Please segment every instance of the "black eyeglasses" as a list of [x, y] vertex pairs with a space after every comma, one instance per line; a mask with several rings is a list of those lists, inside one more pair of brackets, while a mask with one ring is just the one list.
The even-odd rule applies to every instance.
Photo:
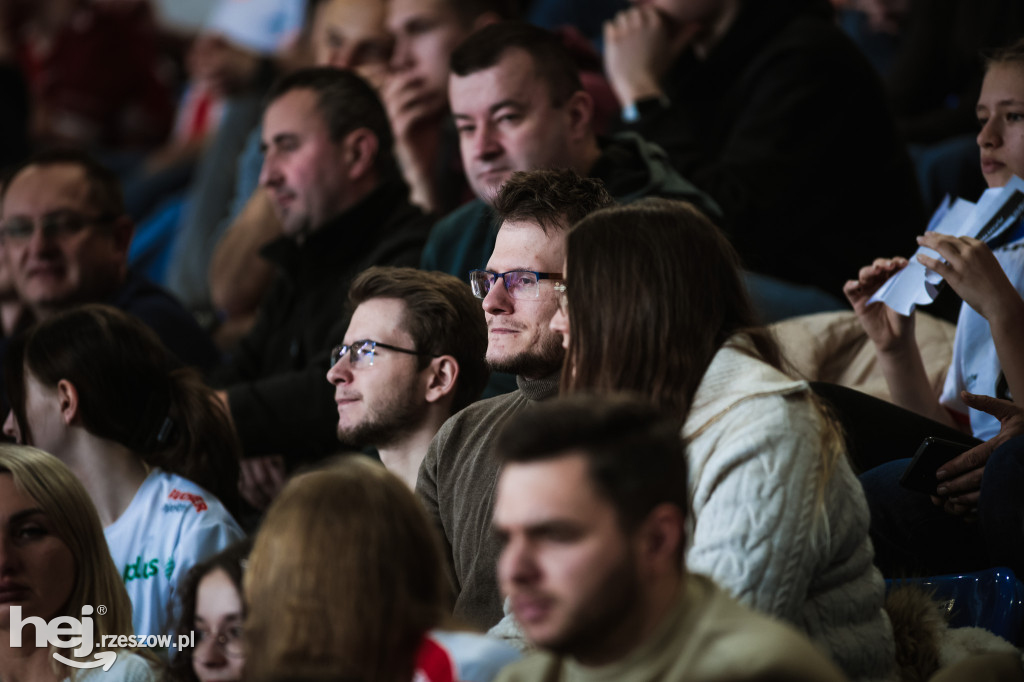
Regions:
[[485, 298], [488, 293], [499, 279], [503, 282], [505, 289], [512, 298], [519, 299], [537, 299], [540, 295], [540, 280], [549, 279], [559, 280], [563, 277], [563, 273], [554, 273], [523, 270], [515, 270], [499, 273], [479, 269], [470, 271], [469, 278], [474, 296], [481, 299]]
[[48, 239], [63, 239], [78, 233], [88, 225], [110, 223], [118, 217], [111, 214], [103, 214], [96, 216], [88, 216], [74, 211], [62, 210], [43, 215], [37, 220], [24, 216], [14, 216], [3, 221], [0, 225], [0, 236], [6, 244], [21, 245], [30, 241], [35, 233], [37, 222], [44, 237]]
[[373, 366], [377, 348], [382, 348], [411, 355], [437, 357], [433, 354], [402, 348], [368, 339], [355, 341], [351, 344], [339, 345], [332, 349], [330, 357], [330, 367], [333, 367], [348, 353], [351, 365], [356, 368]]

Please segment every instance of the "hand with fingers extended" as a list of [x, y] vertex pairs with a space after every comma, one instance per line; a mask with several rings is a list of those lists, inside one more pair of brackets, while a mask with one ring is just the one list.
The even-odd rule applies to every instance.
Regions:
[[917, 238], [918, 243], [939, 253], [946, 262], [920, 253], [917, 258], [924, 265], [941, 276], [967, 304], [982, 316], [991, 322], [1002, 316], [1019, 314], [1021, 298], [986, 243], [972, 237], [954, 237], [933, 232], [929, 232]]
[[652, 5], [638, 5], [622, 11], [604, 24], [605, 70], [614, 91], [621, 104], [629, 104], [648, 97], [655, 97], [663, 94], [659, 82], [673, 61], [693, 39], [701, 27], [697, 25], [675, 26]]
[[893, 275], [907, 265], [908, 261], [900, 256], [890, 259], [876, 259], [871, 265], [860, 268], [858, 279], [847, 281], [842, 290], [851, 304], [868, 336], [880, 353], [898, 350], [915, 341], [913, 316], [902, 316], [881, 302], [867, 303], [873, 294]]
[[1024, 409], [1009, 401], [961, 391], [961, 397], [964, 403], [972, 408], [983, 411], [999, 419], [1001, 425], [999, 433], [994, 437], [968, 450], [941, 466], [936, 473], [939, 483], [937, 494], [932, 499], [935, 504], [942, 506], [949, 514], [964, 515], [973, 513], [977, 507], [985, 466], [993, 451], [1009, 439], [1024, 434]]
[[256, 509], [261, 510], [266, 509], [283, 487], [286, 479], [286, 472], [283, 456], [264, 456], [243, 459], [240, 463], [240, 478], [238, 487], [242, 497]]

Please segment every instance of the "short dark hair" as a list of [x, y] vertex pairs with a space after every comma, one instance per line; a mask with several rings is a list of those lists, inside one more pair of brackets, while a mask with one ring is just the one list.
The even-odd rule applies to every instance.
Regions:
[[473, 33], [452, 52], [450, 67], [453, 74], [463, 77], [495, 66], [508, 50], [516, 48], [523, 50], [530, 55], [537, 76], [548, 85], [553, 107], [559, 107], [566, 103], [574, 93], [583, 89], [577, 63], [554, 33], [527, 23], [518, 21], [504, 21], [486, 26]]
[[352, 71], [328, 67], [314, 67], [297, 70], [279, 79], [271, 88], [266, 99], [267, 106], [291, 91], [299, 89], [310, 89], [317, 95], [317, 106], [327, 125], [331, 141], [338, 144], [351, 132], [360, 128], [367, 128], [376, 136], [378, 146], [375, 164], [378, 172], [385, 173], [396, 169], [393, 154], [393, 134], [385, 108], [375, 90], [363, 79]]
[[565, 231], [594, 211], [614, 205], [614, 201], [600, 179], [582, 177], [572, 169], [517, 171], [503, 184], [494, 200], [494, 206], [499, 222], [529, 222], [538, 224], [546, 233], [552, 229]]
[[985, 61], [986, 70], [990, 68], [994, 65], [1005, 64], [1013, 64], [1024, 65], [1024, 37], [1011, 44], [984, 52], [983, 57]]
[[589, 475], [599, 493], [615, 507], [621, 526], [628, 531], [633, 530], [661, 503], [675, 504], [685, 516], [689, 505], [685, 451], [681, 434], [681, 419], [663, 412], [638, 398], [624, 394], [600, 396], [577, 394], [551, 400], [522, 411], [508, 420], [495, 439], [494, 452], [503, 465], [551, 460], [571, 453], [582, 455], [587, 461]]
[[119, 217], [125, 213], [123, 194], [118, 176], [86, 152], [75, 149], [54, 148], [37, 153], [25, 161], [6, 172], [0, 184], [0, 201], [6, 198], [7, 191], [11, 183], [20, 173], [33, 166], [73, 165], [82, 169], [89, 184], [88, 196], [91, 206], [104, 216], [111, 217]]
[[[404, 327], [412, 337], [416, 350], [432, 355], [452, 355], [458, 364], [459, 371], [452, 409], [453, 414], [478, 399], [487, 383], [489, 373], [485, 358], [487, 343], [487, 329], [482, 307], [466, 283], [447, 273], [425, 271], [407, 267], [390, 267], [374, 266], [357, 276], [349, 289], [349, 302], [352, 310], [365, 301], [377, 298], [394, 298], [405, 302]], [[420, 356], [421, 369], [429, 363], [430, 357]]]

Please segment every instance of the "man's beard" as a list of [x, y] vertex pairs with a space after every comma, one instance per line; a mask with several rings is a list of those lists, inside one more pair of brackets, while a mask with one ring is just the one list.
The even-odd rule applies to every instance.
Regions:
[[632, 554], [628, 555], [606, 575], [594, 593], [582, 602], [581, 607], [566, 624], [564, 630], [551, 640], [537, 643], [542, 647], [558, 654], [589, 658], [601, 654], [608, 644], [609, 637], [614, 640], [622, 636], [623, 631], [633, 626], [631, 615], [636, 613], [641, 601], [639, 582]]
[[418, 427], [426, 406], [418, 404], [408, 393], [401, 393], [392, 401], [385, 405], [383, 410], [368, 408], [366, 416], [359, 423], [346, 427], [339, 426], [337, 430], [338, 440], [350, 446], [361, 449], [368, 447], [385, 448], [402, 441]]
[[560, 370], [563, 363], [565, 352], [561, 344], [561, 337], [553, 334], [545, 343], [509, 357], [486, 361], [491, 372], [499, 372], [512, 374], [529, 378], [540, 378], [548, 376]]

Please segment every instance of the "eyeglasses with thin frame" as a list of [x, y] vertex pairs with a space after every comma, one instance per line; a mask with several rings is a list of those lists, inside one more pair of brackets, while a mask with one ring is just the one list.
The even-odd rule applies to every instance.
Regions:
[[501, 280], [507, 293], [514, 299], [537, 299], [540, 295], [540, 280], [548, 279], [559, 280], [563, 278], [563, 273], [529, 271], [525, 270], [513, 270], [501, 273], [497, 273], [485, 270], [478, 269], [470, 271], [469, 278], [474, 296], [480, 299], [484, 299], [497, 281]]
[[244, 655], [243, 634], [242, 625], [230, 625], [224, 632], [218, 632], [214, 630], [208, 632], [198, 628], [195, 633], [196, 639], [195, 643], [196, 647], [208, 642], [218, 646], [224, 654], [230, 657], [240, 657]]
[[102, 214], [95, 216], [89, 216], [73, 211], [61, 210], [45, 214], [37, 220], [24, 216], [15, 216], [5, 219], [0, 225], [0, 238], [5, 243], [11, 245], [22, 245], [30, 241], [38, 228], [46, 239], [63, 239], [78, 233], [87, 226], [91, 224], [105, 224], [114, 221], [117, 216], [110, 214]]
[[437, 357], [437, 355], [399, 347], [368, 339], [355, 341], [351, 344], [345, 344], [334, 347], [331, 352], [330, 359], [330, 367], [333, 368], [347, 353], [352, 367], [359, 368], [373, 366], [376, 355], [376, 349], [380, 348], [412, 355], [421, 356]]
[[554, 291], [556, 292], [559, 310], [564, 316], [568, 316], [568, 301], [566, 284], [563, 282], [556, 282], [553, 286]]

